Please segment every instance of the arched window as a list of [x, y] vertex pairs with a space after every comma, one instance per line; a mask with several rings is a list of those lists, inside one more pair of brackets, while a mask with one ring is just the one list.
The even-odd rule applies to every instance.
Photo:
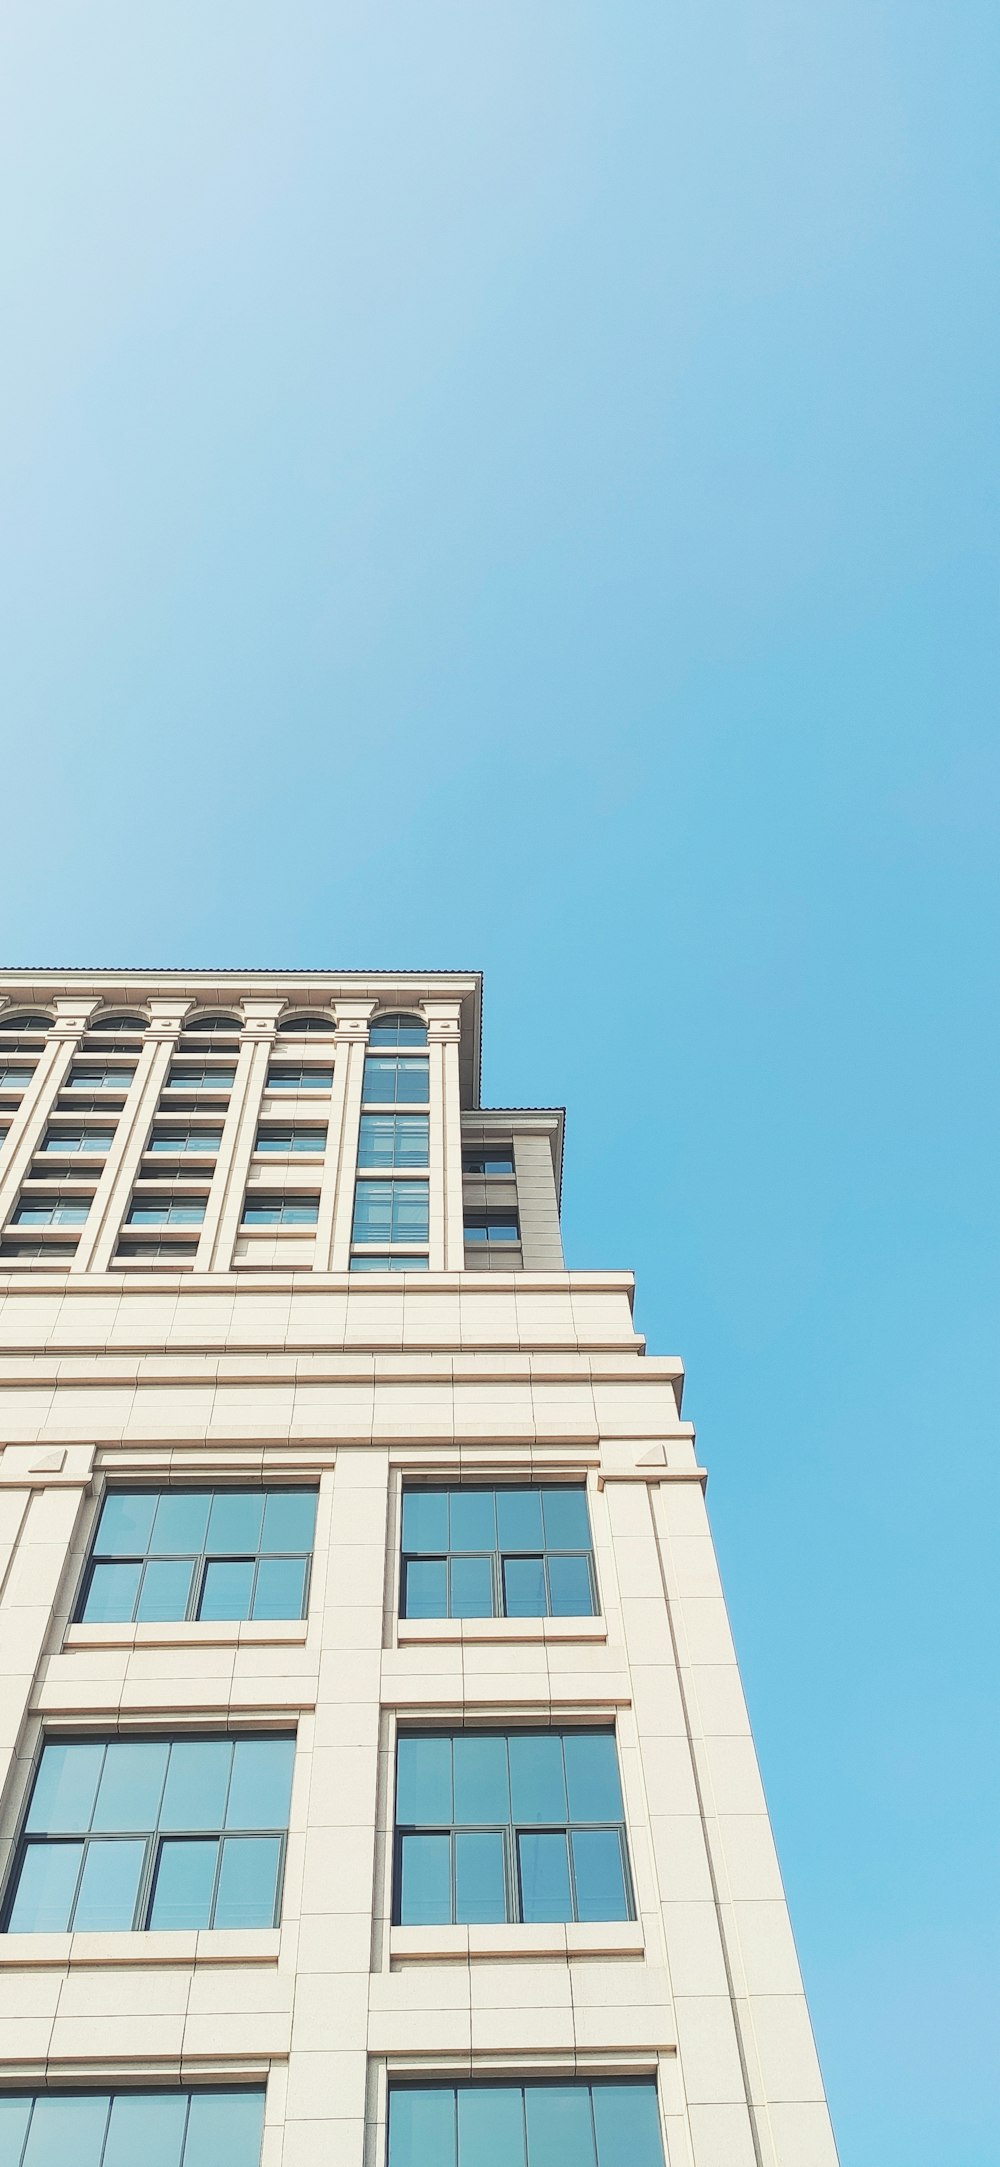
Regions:
[[242, 1028], [241, 1017], [229, 1012], [219, 1012], [201, 1011], [185, 1019], [181, 1028], [184, 1034], [216, 1034], [227, 1037], [239, 1034]]
[[139, 1034], [144, 1032], [147, 1027], [147, 1018], [139, 1012], [122, 1011], [103, 1014], [93, 1019], [88, 1026], [89, 1033], [114, 1034]]
[[278, 1034], [296, 1037], [308, 1035], [328, 1038], [334, 1035], [336, 1027], [333, 1018], [314, 1011], [283, 1017], [277, 1026]]
[[388, 1013], [376, 1016], [372, 1021], [369, 1030], [369, 1045], [380, 1047], [424, 1047], [427, 1043], [427, 1028], [423, 1020], [415, 1015], [407, 1013]]
[[46, 1012], [29, 1010], [16, 1013], [5, 1012], [0, 1015], [0, 1030], [20, 1034], [37, 1034], [47, 1032], [51, 1026], [52, 1019]]

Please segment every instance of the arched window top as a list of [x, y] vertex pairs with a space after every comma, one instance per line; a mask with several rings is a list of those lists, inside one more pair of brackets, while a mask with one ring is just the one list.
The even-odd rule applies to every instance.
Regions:
[[38, 1033], [47, 1032], [51, 1026], [53, 1018], [47, 1013], [39, 1010], [26, 1010], [14, 1013], [8, 1012], [0, 1013], [0, 1030], [21, 1033]]
[[102, 1014], [92, 1019], [87, 1027], [89, 1032], [106, 1033], [140, 1033], [146, 1031], [148, 1019], [141, 1013], [134, 1011], [115, 1011]]
[[423, 1019], [413, 1013], [387, 1012], [374, 1017], [369, 1028], [369, 1044], [374, 1047], [422, 1047], [427, 1045], [427, 1028]]
[[336, 1026], [333, 1018], [325, 1014], [312, 1011], [284, 1016], [277, 1025], [278, 1034], [296, 1037], [307, 1035], [312, 1036], [332, 1037], [335, 1033]]
[[242, 1029], [242, 1019], [232, 1012], [199, 1011], [184, 1019], [182, 1026], [183, 1033], [210, 1034], [214, 1033], [230, 1036], [239, 1033]]

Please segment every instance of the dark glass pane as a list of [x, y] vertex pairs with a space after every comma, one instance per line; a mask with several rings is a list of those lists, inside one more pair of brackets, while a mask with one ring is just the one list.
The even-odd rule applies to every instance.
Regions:
[[274, 1924], [281, 1846], [279, 1837], [229, 1837], [224, 1841], [221, 1871], [213, 1925], [217, 1929], [271, 1928]]
[[262, 2137], [265, 2096], [263, 2090], [217, 2091], [194, 2090], [191, 2095], [187, 2138], [182, 2167], [259, 2167]]
[[236, 1740], [226, 1825], [232, 1829], [287, 1829], [295, 1746], [294, 1735]]
[[582, 2084], [561, 2086], [551, 2085], [526, 2086], [525, 2101], [528, 2138], [528, 2167], [578, 2167], [596, 2167], [589, 2087]]
[[160, 1848], [149, 1927], [158, 1930], [199, 1930], [209, 1927], [219, 1845], [217, 1839], [191, 1840], [165, 1839]]
[[119, 1832], [150, 1831], [156, 1826], [166, 1771], [169, 1747], [166, 1742], [114, 1741], [108, 1744], [92, 1824], [95, 1830]]
[[620, 1834], [613, 1830], [575, 1830], [571, 1837], [576, 1892], [577, 1916], [582, 1921], [609, 1921], [626, 1919], [629, 1915]]
[[[525, 2167], [524, 2107], [521, 2086], [498, 2086], [459, 2086], [457, 2096], [459, 2140], [459, 2167]], [[568, 2159], [561, 2167], [576, 2167]]]
[[[427, 1027], [420, 1019], [407, 1015], [391, 1015], [373, 1019], [369, 1031], [369, 1043], [390, 1045], [402, 1047], [427, 1045]], [[47, 1023], [40, 1028], [47, 1028]]]
[[501, 1833], [467, 1833], [459, 1832], [455, 1838], [456, 1891], [455, 1916], [456, 1923], [503, 1923], [507, 1917], [507, 1906], [504, 1843]]
[[259, 1565], [251, 1615], [256, 1620], [281, 1619], [298, 1619], [303, 1617], [306, 1569], [306, 1559], [264, 1558]]
[[249, 1618], [255, 1568], [253, 1560], [239, 1561], [228, 1560], [221, 1562], [209, 1562], [206, 1568], [198, 1613], [200, 1620], [240, 1620]]
[[494, 1614], [494, 1593], [492, 1558], [453, 1557], [451, 1563], [451, 1615], [456, 1618], [489, 1617]]
[[468, 1731], [454, 1735], [454, 1818], [456, 1823], [473, 1825], [506, 1824], [510, 1818], [510, 1806], [506, 1738], [501, 1735]]
[[614, 2082], [597, 2082], [593, 2087], [593, 2108], [597, 2134], [599, 2167], [665, 2167], [655, 2083], [650, 2081]]
[[108, 2093], [61, 2095], [57, 2093], [38, 2094], [34, 2103], [23, 2167], [94, 2167], [99, 2167], [108, 2120], [110, 2102]]
[[447, 1616], [447, 1566], [445, 1560], [409, 1560], [405, 1566], [403, 1616], [410, 1618], [428, 1618]]
[[539, 1732], [512, 1734], [509, 1743], [513, 1820], [518, 1825], [546, 1824], [563, 1825], [567, 1818], [561, 1739], [558, 1733]]
[[561, 1833], [521, 1833], [517, 1839], [521, 1910], [524, 1923], [562, 1922], [572, 1919], [572, 1910], [566, 1837]]
[[125, 2093], [114, 2096], [106, 2146], [102, 2167], [180, 2167], [188, 2104], [186, 2093]]
[[[422, 2087], [418, 2089], [392, 2089], [389, 2100], [389, 2126], [388, 2167], [456, 2167], [455, 2118], [455, 2095], [452, 2087]], [[467, 2167], [475, 2167], [475, 2161], [470, 2161]]]
[[30, 1843], [25, 1850], [8, 1930], [12, 1932], [64, 1932], [69, 1930], [70, 1914], [82, 1856], [82, 1845], [78, 1843], [41, 1843]]
[[44, 1745], [26, 1824], [28, 1832], [73, 1833], [88, 1829], [106, 1749], [102, 1743], [52, 1741]]
[[534, 1558], [503, 1558], [505, 1614], [511, 1617], [537, 1617], [546, 1615], [546, 1594], [543, 1562], [541, 1556]]
[[619, 1821], [624, 1819], [614, 1733], [610, 1731], [567, 1731], [564, 1736], [570, 1821]]
[[98, 1564], [93, 1569], [83, 1614], [84, 1622], [106, 1624], [132, 1621], [142, 1570], [141, 1563]]
[[74, 1932], [95, 1931], [128, 1932], [134, 1930], [137, 1895], [146, 1855], [146, 1842], [140, 1839], [120, 1841], [111, 1838], [92, 1841], [88, 1847], [72, 1924]]
[[450, 1548], [454, 1551], [494, 1551], [497, 1546], [494, 1491], [488, 1489], [454, 1489], [450, 1494]]
[[585, 1488], [581, 1487], [561, 1485], [544, 1488], [541, 1493], [546, 1545], [551, 1548], [572, 1549], [590, 1549], [591, 1535]]
[[229, 1738], [196, 1738], [172, 1743], [159, 1825], [162, 1830], [214, 1830], [223, 1827], [233, 1748]]
[[398, 1739], [397, 1758], [397, 1821], [399, 1825], [420, 1827], [449, 1826], [452, 1821], [452, 1741], [447, 1734], [432, 1736], [404, 1735]]
[[229, 1554], [243, 1555], [256, 1553], [259, 1547], [263, 1513], [263, 1492], [258, 1490], [223, 1490], [215, 1494], [210, 1512], [205, 1549], [214, 1556]]
[[392, 1058], [366, 1058], [363, 1089], [365, 1101], [371, 1104], [392, 1104], [396, 1097], [396, 1064]]
[[193, 1555], [204, 1550], [209, 1511], [213, 1500], [213, 1491], [204, 1489], [188, 1491], [175, 1490], [163, 1493], [158, 1506], [150, 1549], [158, 1554]]
[[158, 1494], [154, 1491], [125, 1492], [113, 1491], [106, 1495], [101, 1513], [95, 1545], [95, 1555], [140, 1557], [148, 1550], [154, 1514], [158, 1503]]
[[451, 1873], [451, 1839], [446, 1835], [404, 1835], [401, 1840], [400, 1922], [405, 1925], [444, 1925], [452, 1922]]
[[263, 1552], [311, 1552], [314, 1540], [317, 1497], [315, 1488], [272, 1492], [266, 1494], [261, 1545]]
[[500, 1488], [496, 1494], [499, 1546], [502, 1552], [515, 1551], [541, 1552], [543, 1545], [541, 1506], [541, 1492], [536, 1488], [510, 1489]]
[[158, 1621], [182, 1621], [186, 1616], [193, 1572], [193, 1560], [151, 1560], [146, 1564], [136, 1612], [137, 1622]]
[[448, 1531], [448, 1493], [444, 1491], [414, 1489], [403, 1492], [403, 1527], [402, 1548], [409, 1553], [425, 1553], [440, 1554], [446, 1552], [449, 1546]]
[[552, 1616], [589, 1616], [594, 1614], [593, 1588], [589, 1562], [586, 1556], [558, 1555], [549, 1553], [548, 1571]]

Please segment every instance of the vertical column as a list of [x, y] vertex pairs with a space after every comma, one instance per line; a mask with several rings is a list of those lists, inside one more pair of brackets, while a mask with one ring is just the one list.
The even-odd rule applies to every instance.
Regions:
[[155, 999], [148, 1002], [151, 1022], [138, 1057], [136, 1069], [96, 1193], [71, 1266], [72, 1273], [105, 1271], [108, 1267], [146, 1143], [182, 1020], [192, 1004], [189, 999]]
[[[82, 1498], [90, 1482], [94, 1447], [78, 1445], [53, 1451], [38, 1445], [8, 1446], [0, 1455], [0, 1675], [0, 1792], [6, 1788], [44, 1650]], [[3, 1849], [9, 1849], [9, 1813]], [[7, 1861], [1, 1856], [0, 1874]]]
[[3, 1178], [0, 1184], [0, 1225], [5, 1224], [32, 1159], [44, 1132], [52, 1106], [68, 1072], [88, 1019], [98, 1005], [96, 1000], [58, 999], [52, 1004], [56, 1013], [56, 1021], [40, 1054], [33, 1077], [11, 1122], [6, 1144]]
[[515, 1129], [512, 1138], [523, 1268], [527, 1271], [563, 1271], [564, 1265], [558, 1205], [550, 1142], [548, 1136]]
[[195, 1263], [195, 1272], [231, 1270], [268, 1069], [283, 999], [248, 999], [243, 1002], [244, 1028], [230, 1102], [226, 1116], [217, 1164]]
[[369, 1021], [375, 1007], [375, 1002], [339, 1001], [334, 1004], [337, 1027], [334, 1087], [319, 1212], [316, 1268], [345, 1272], [349, 1271], [358, 1144]]
[[430, 1233], [429, 1270], [461, 1271], [464, 1266], [464, 1225], [462, 1191], [461, 1123], [459, 1071], [460, 1002], [427, 1000], [422, 1004], [428, 1027], [430, 1116]]

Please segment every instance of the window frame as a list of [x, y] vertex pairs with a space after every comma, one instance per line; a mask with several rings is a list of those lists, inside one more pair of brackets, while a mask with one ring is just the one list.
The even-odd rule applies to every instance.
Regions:
[[232, 2160], [227, 2136], [226, 2167], [260, 2167], [266, 2112], [266, 2086], [262, 2083], [179, 2083], [172, 2086], [152, 2081], [116, 2084], [98, 2083], [85, 2085], [78, 2082], [54, 2092], [52, 2087], [13, 2087], [3, 2096], [29, 2101], [29, 2108], [17, 2157], [5, 2162], [5, 2167], [22, 2167], [34, 2120], [34, 2109], [40, 2100], [102, 2100], [108, 2102], [97, 2167], [107, 2159], [108, 2136], [113, 2134], [113, 2112], [116, 2099], [131, 2099], [183, 2100], [187, 2103], [177, 2157], [179, 2167], [185, 2167], [191, 2118], [191, 2102], [195, 2097], [251, 2096], [260, 2102], [261, 2133], [255, 2151]]
[[[527, 2093], [574, 2090], [588, 2095], [592, 2146], [590, 2160], [597, 2167], [614, 2167], [606, 2155], [602, 2161], [598, 2120], [593, 2097], [595, 2091], [630, 2089], [650, 2092], [658, 2154], [654, 2161], [643, 2157], [637, 2167], [668, 2167], [657, 2069], [637, 2074], [633, 2066], [619, 2072], [603, 2067], [599, 2070], [518, 2075], [499, 2072], [484, 2076], [429, 2075], [425, 2077], [389, 2074], [385, 2099], [385, 2167], [393, 2167], [392, 2142], [393, 2097], [400, 2095], [439, 2093], [452, 2095], [453, 2139], [449, 2155], [438, 2152], [429, 2167], [481, 2167], [473, 2155], [464, 2159], [460, 2150], [460, 2094], [472, 2092], [494, 2093], [500, 2090], [521, 2096], [522, 2146], [519, 2159], [511, 2161], [511, 2167], [522, 2167], [529, 2158]], [[564, 2157], [557, 2162], [550, 2158], [541, 2167], [575, 2167]], [[591, 2167], [588, 2161], [576, 2163], [576, 2167]]]
[[[114, 1554], [97, 1550], [101, 1523], [108, 1498], [120, 1495], [205, 1495], [210, 1499], [206, 1520], [206, 1541], [214, 1498], [242, 1487], [228, 1482], [175, 1484], [163, 1481], [143, 1484], [111, 1483], [104, 1488], [71, 1615], [71, 1626], [104, 1623], [85, 1616], [96, 1567], [103, 1563], [139, 1564], [140, 1574], [134, 1599], [132, 1619], [118, 1622], [132, 1626], [142, 1623], [160, 1625], [203, 1623], [271, 1623], [275, 1620], [254, 1619], [253, 1610], [262, 1559], [304, 1560], [302, 1607], [298, 1616], [277, 1622], [304, 1622], [308, 1621], [319, 1497], [318, 1484], [281, 1482], [241, 1486], [259, 1491], [265, 1505], [271, 1494], [306, 1494], [314, 1498], [313, 1541], [309, 1551], [238, 1550], [136, 1550]], [[183, 1562], [191, 1559], [191, 1576], [184, 1618], [139, 1620], [136, 1616], [149, 1560]], [[250, 1604], [246, 1613], [229, 1620], [201, 1620], [200, 1612], [210, 1563], [254, 1562]]]
[[[513, 1619], [598, 1618], [602, 1616], [598, 1583], [589, 1487], [586, 1480], [560, 1483], [525, 1480], [461, 1483], [404, 1481], [400, 1490], [399, 1517], [399, 1574], [397, 1588], [398, 1616], [401, 1622], [421, 1623], [443, 1618], [452, 1623], [477, 1618], [482, 1622]], [[545, 1541], [544, 1504], [541, 1509], [543, 1539], [541, 1548], [505, 1549], [499, 1540], [499, 1526], [494, 1508], [497, 1542], [495, 1549], [457, 1550], [449, 1545], [447, 1550], [409, 1550], [405, 1541], [406, 1500], [409, 1495], [450, 1497], [454, 1494], [487, 1494], [495, 1499], [501, 1492], [536, 1489], [543, 1498], [547, 1490], [564, 1490], [582, 1493], [591, 1538], [588, 1550], [576, 1545], [549, 1544]], [[592, 1604], [591, 1612], [568, 1612], [551, 1608], [550, 1556], [583, 1558], [587, 1564]], [[456, 1612], [452, 1607], [452, 1560], [489, 1559], [493, 1608], [490, 1613]], [[548, 1608], [542, 1612], [507, 1611], [505, 1567], [508, 1560], [540, 1560]], [[410, 1612], [406, 1607], [408, 1566], [413, 1563], [443, 1563], [448, 1607], [444, 1613]]]

